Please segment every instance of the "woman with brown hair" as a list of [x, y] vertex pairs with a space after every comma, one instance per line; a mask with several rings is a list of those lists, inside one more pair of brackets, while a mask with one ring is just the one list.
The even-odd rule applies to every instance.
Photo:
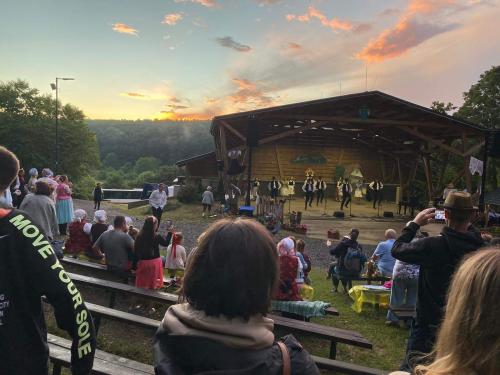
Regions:
[[[441, 325], [433, 352], [429, 357], [433, 361], [428, 365], [418, 365], [413, 372], [417, 375], [496, 375], [500, 373], [500, 325], [498, 321], [500, 316], [500, 250], [493, 248], [476, 251], [465, 260], [455, 274], [449, 290], [444, 321]], [[395, 372], [394, 374], [407, 374], [404, 372]]]
[[278, 280], [278, 256], [273, 239], [264, 227], [255, 221], [242, 219], [223, 219], [211, 225], [198, 239], [198, 246], [188, 258], [181, 294], [182, 303], [169, 307], [155, 338], [155, 374], [171, 374], [178, 375], [204, 373], [217, 374], [252, 374], [275, 375], [282, 374], [284, 367], [291, 368], [294, 374], [320, 374], [311, 357], [290, 334], [276, 343], [273, 331], [273, 321], [267, 317], [272, 294]]

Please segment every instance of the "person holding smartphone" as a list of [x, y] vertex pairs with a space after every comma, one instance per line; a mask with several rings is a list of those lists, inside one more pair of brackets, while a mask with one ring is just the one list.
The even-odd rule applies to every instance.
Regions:
[[407, 263], [419, 265], [420, 269], [418, 284], [418, 292], [416, 321], [412, 326], [405, 359], [400, 370], [408, 371], [423, 361], [422, 354], [427, 354], [431, 352], [439, 326], [442, 321], [448, 287], [452, 276], [457, 266], [465, 255], [475, 251], [483, 245], [483, 241], [479, 232], [471, 226], [471, 220], [475, 210], [472, 203], [471, 195], [463, 192], [452, 192], [447, 197], [444, 203], [444, 212], [446, 224], [439, 236], [423, 238], [417, 241], [412, 241], [420, 228], [435, 220], [436, 208], [429, 208], [422, 211], [404, 228], [401, 235], [396, 240], [391, 251], [394, 258]]

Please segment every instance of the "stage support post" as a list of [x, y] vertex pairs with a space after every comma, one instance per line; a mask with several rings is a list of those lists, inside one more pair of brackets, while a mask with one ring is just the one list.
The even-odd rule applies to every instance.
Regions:
[[490, 134], [488, 131], [485, 135], [484, 153], [483, 158], [483, 171], [481, 181], [481, 188], [479, 200], [479, 208], [480, 212], [484, 212], [485, 208], [485, 202], [484, 202], [486, 186], [487, 176], [488, 151], [490, 139]]
[[247, 174], [247, 183], [245, 206], [250, 206], [251, 203], [250, 198], [251, 187], [252, 169], [252, 160], [253, 148], [250, 144], [247, 149], [248, 153], [248, 157]]

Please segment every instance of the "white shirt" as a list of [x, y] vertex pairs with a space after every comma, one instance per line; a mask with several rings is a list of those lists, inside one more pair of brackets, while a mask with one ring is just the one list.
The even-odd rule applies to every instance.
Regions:
[[169, 245], [167, 248], [165, 267], [165, 268], [170, 269], [183, 269], [185, 268], [186, 258], [186, 252], [185, 248], [181, 245], [177, 245], [176, 248], [176, 258], [173, 258], [172, 253], [172, 245]]
[[165, 190], [164, 189], [161, 193], [159, 190], [154, 190], [151, 194], [149, 198], [149, 202], [152, 207], [157, 208], [162, 208], [162, 210], [167, 203], [167, 195]]

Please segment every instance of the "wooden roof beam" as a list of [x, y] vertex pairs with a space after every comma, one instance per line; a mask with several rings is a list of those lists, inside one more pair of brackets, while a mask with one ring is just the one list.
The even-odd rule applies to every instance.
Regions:
[[229, 123], [224, 120], [220, 120], [220, 122], [223, 126], [240, 139], [244, 142], [246, 143], [246, 137], [243, 136], [239, 131], [232, 127]]
[[459, 156], [464, 157], [464, 154], [458, 150], [439, 141], [420, 132], [415, 129], [403, 127], [398, 127], [402, 130], [412, 135], [428, 142], [437, 146], [442, 149], [455, 154]]
[[316, 122], [305, 125], [298, 128], [293, 128], [287, 131], [270, 136], [259, 140], [259, 145], [265, 144], [276, 141], [276, 140], [288, 137], [309, 129], [313, 128], [314, 127], [319, 127], [325, 125], [329, 123], [328, 121], [325, 121], [321, 122]]

